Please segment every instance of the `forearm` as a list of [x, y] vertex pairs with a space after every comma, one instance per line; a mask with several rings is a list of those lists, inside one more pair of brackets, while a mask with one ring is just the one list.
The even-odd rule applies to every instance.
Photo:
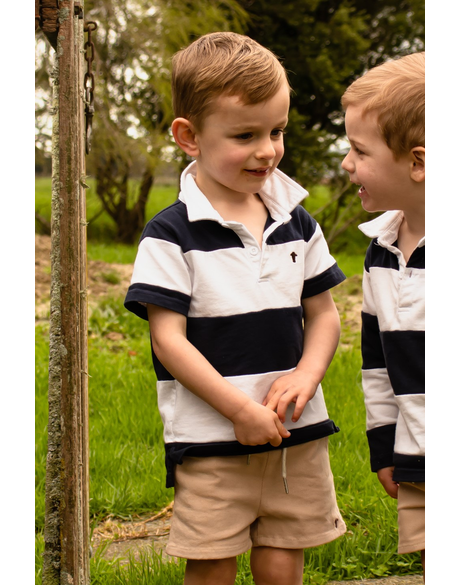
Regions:
[[327, 310], [317, 314], [310, 319], [305, 319], [304, 336], [304, 343], [302, 356], [297, 366], [296, 370], [308, 377], [316, 386], [321, 382], [332, 360], [338, 345], [340, 334], [340, 319], [334, 303]]
[[294, 402], [295, 406], [291, 421], [297, 422], [301, 415], [305, 406], [314, 396], [318, 386], [322, 380], [336, 350], [340, 334], [340, 320], [335, 305], [329, 291], [303, 301], [304, 315], [304, 339], [302, 355], [294, 371], [280, 377], [272, 385], [264, 402], [268, 407], [276, 411], [281, 421], [285, 421], [286, 411], [290, 403]]
[[189, 390], [207, 403], [225, 417], [232, 420], [250, 399], [249, 397], [221, 376], [203, 355], [187, 340], [184, 329], [174, 330], [167, 329], [163, 320], [163, 312], [157, 311], [155, 307], [149, 306], [148, 309], [153, 349], [157, 358], [176, 380]]

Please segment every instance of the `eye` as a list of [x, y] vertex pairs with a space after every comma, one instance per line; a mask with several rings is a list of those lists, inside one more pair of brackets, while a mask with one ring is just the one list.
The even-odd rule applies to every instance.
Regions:
[[271, 136], [277, 137], [281, 137], [286, 133], [284, 129], [275, 129], [271, 131]]
[[245, 133], [237, 135], [236, 138], [243, 141], [248, 140], [252, 138], [253, 134], [248, 132], [249, 133]]
[[353, 147], [355, 152], [359, 155], [364, 155], [365, 153], [357, 147], [355, 146]]

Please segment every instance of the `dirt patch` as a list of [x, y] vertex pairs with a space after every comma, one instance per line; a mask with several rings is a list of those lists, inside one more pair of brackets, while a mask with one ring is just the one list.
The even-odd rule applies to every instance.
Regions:
[[[88, 292], [88, 303], [90, 309], [98, 303], [104, 296], [125, 296], [129, 286], [133, 268], [132, 264], [109, 264], [99, 261], [89, 261], [87, 278]], [[51, 277], [50, 261], [51, 241], [50, 236], [40, 235], [35, 235], [35, 311], [36, 321], [40, 322], [49, 318], [49, 308]]]
[[94, 552], [103, 546], [103, 556], [108, 559], [126, 559], [130, 556], [139, 557], [140, 553], [149, 551], [152, 547], [166, 559], [171, 559], [164, 551], [168, 540], [173, 508], [173, 501], [158, 513], [151, 516], [140, 517], [134, 521], [121, 521], [115, 518], [108, 518], [94, 530], [91, 545]]

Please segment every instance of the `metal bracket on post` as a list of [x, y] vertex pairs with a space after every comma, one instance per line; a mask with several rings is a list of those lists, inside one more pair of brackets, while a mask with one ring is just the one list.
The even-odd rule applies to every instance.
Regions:
[[95, 48], [92, 39], [92, 34], [97, 28], [97, 23], [90, 21], [85, 23], [84, 30], [88, 35], [88, 39], [84, 45], [85, 57], [87, 64], [87, 71], [84, 78], [85, 98], [85, 120], [86, 118], [85, 146], [86, 154], [89, 154], [91, 149], [92, 129], [92, 121], [94, 113], [94, 107], [93, 103], [94, 97], [94, 88], [95, 84], [94, 75], [92, 71], [92, 65], [95, 53]]

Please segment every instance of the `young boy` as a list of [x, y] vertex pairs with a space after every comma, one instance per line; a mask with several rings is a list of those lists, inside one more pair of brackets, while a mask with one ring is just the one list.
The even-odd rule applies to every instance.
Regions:
[[251, 549], [251, 567], [256, 585], [301, 585], [303, 572], [303, 549], [328, 542], [342, 535], [346, 529], [337, 506], [327, 450], [328, 436], [339, 430], [328, 417], [320, 383], [338, 345], [340, 322], [329, 289], [345, 279], [330, 253], [318, 225], [299, 204], [308, 193], [276, 168], [283, 155], [283, 132], [288, 120], [290, 90], [285, 70], [273, 54], [247, 37], [232, 33], [213, 33], [200, 38], [173, 58], [172, 88], [175, 117], [171, 127], [177, 145], [194, 160], [182, 174], [179, 199], [146, 224], [125, 303], [128, 309], [149, 321], [166, 450], [167, 485], [175, 488], [174, 512], [167, 554], [187, 558], [185, 584], [233, 585], [237, 571], [236, 556]]
[[398, 499], [399, 553], [421, 551], [424, 565], [425, 531], [425, 491], [424, 482], [425, 452], [424, 425], [425, 279], [425, 53], [417, 53], [386, 63], [371, 70], [352, 84], [342, 97], [346, 129], [351, 148], [342, 163], [352, 182], [361, 185], [358, 193], [364, 209], [369, 212], [386, 211], [381, 216], [359, 227], [372, 241], [366, 254], [363, 286], [362, 333], [363, 385], [367, 415], [367, 433], [371, 458], [371, 467], [390, 496]]

